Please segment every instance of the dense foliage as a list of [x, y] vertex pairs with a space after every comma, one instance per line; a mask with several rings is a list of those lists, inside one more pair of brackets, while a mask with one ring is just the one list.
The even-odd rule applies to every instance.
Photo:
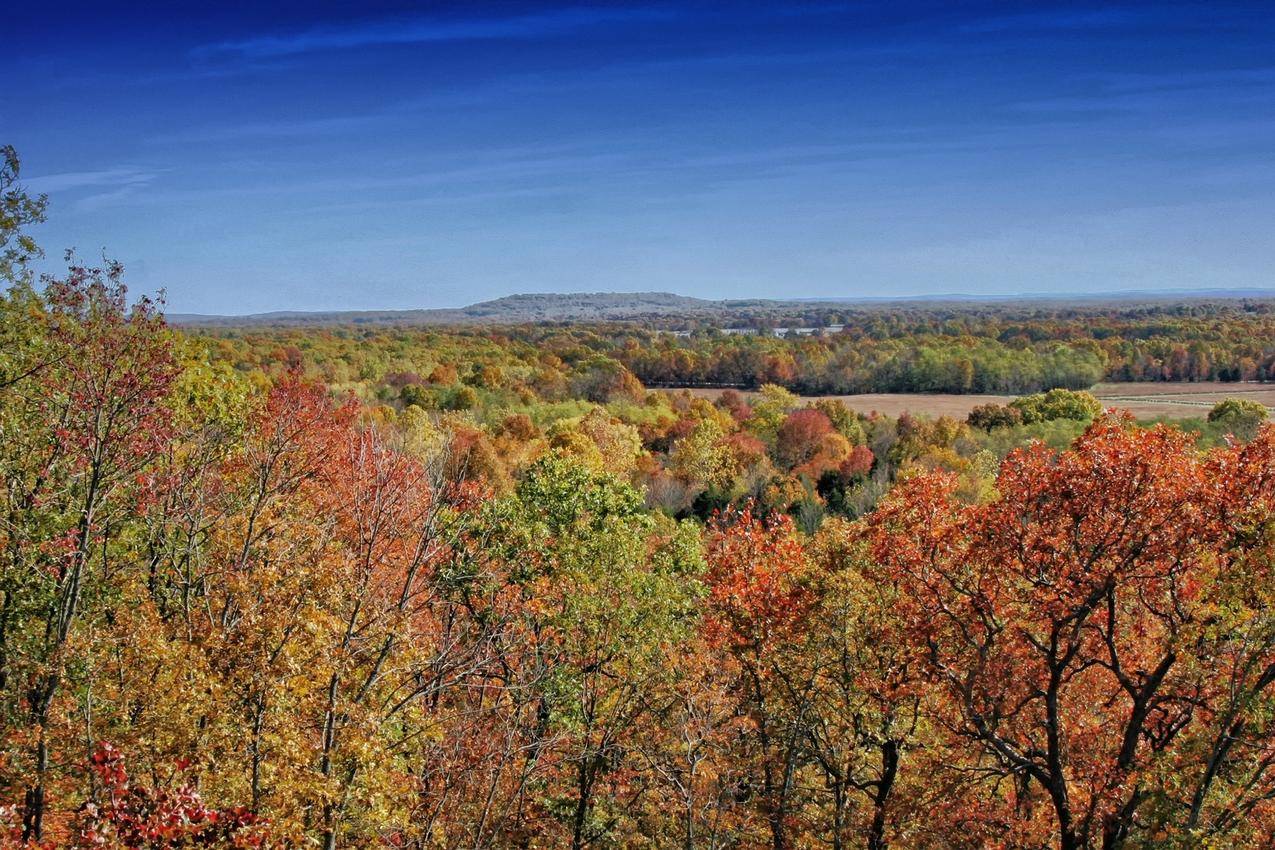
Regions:
[[1040, 308], [1007, 307], [1000, 311], [982, 307], [913, 308], [892, 314], [876, 310], [813, 317], [816, 323], [836, 319], [844, 323], [795, 331], [726, 334], [712, 327], [679, 335], [629, 328], [625, 334], [541, 329], [534, 333], [542, 345], [557, 345], [564, 335], [622, 361], [643, 381], [659, 384], [717, 384], [753, 387], [770, 381], [805, 394], [881, 392], [1023, 393], [1057, 388], [1084, 389], [1101, 380], [1126, 381], [1272, 380], [1275, 373], [1275, 316], [1268, 302], [1223, 302], [1171, 305]]
[[[325, 371], [329, 382], [385, 380], [381, 393], [428, 380], [431, 355], [447, 358], [461, 352], [473, 362], [512, 359], [521, 365], [499, 377], [531, 386], [542, 397], [558, 395], [590, 396], [579, 384], [545, 384], [563, 364], [574, 373], [619, 364], [639, 380], [652, 386], [729, 386], [754, 389], [771, 382], [803, 395], [885, 392], [1030, 393], [1056, 388], [1085, 389], [1100, 381], [1263, 381], [1275, 379], [1275, 313], [1267, 301], [1131, 306], [1118, 305], [1062, 308], [913, 307], [891, 314], [876, 309], [814, 316], [814, 322], [835, 318], [845, 324], [780, 333], [753, 329], [727, 333], [718, 325], [676, 332], [623, 323], [454, 328], [450, 330], [346, 326], [306, 328], [206, 329], [243, 360], [261, 362], [281, 353]], [[438, 405], [458, 404], [454, 398], [436, 398]]]
[[[856, 415], [833, 399], [806, 403], [774, 383], [751, 395], [648, 391], [631, 370], [646, 350], [622, 338], [618, 353], [577, 328], [494, 333], [321, 330], [188, 335], [167, 327], [154, 302], [127, 299], [119, 267], [82, 267], [34, 285], [30, 243], [14, 240], [0, 307], [0, 847], [762, 848], [1264, 848], [1275, 842], [1275, 431], [1253, 405], [1224, 402], [1193, 429], [1142, 425], [1101, 410], [1089, 394], [1056, 389], [957, 420]], [[21, 204], [6, 239], [42, 210]]]

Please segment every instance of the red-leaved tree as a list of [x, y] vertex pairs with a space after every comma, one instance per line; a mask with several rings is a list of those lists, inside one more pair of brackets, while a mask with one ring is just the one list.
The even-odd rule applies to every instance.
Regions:
[[1068, 451], [1057, 453], [1037, 444], [1007, 458], [998, 478], [999, 498], [988, 504], [960, 505], [951, 477], [932, 474], [900, 486], [870, 521], [875, 555], [900, 585], [899, 609], [910, 626], [908, 638], [943, 701], [939, 717], [951, 734], [953, 768], [982, 771], [990, 778], [981, 807], [1001, 823], [1012, 846], [1115, 847], [1172, 835], [1225, 836], [1261, 830], [1275, 785], [1268, 737], [1271, 676], [1271, 620], [1265, 592], [1234, 585], [1229, 572], [1243, 568], [1253, 581], [1269, 577], [1271, 476], [1270, 431], [1255, 445], [1204, 456], [1184, 432], [1167, 428], [1141, 429], [1110, 417], [1095, 423]]

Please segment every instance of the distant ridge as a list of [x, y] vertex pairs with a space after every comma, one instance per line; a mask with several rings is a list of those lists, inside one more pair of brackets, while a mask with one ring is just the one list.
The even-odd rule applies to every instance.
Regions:
[[501, 324], [554, 321], [616, 321], [662, 316], [720, 314], [723, 310], [780, 305], [785, 302], [760, 300], [736, 301], [715, 301], [663, 292], [600, 293], [531, 293], [510, 295], [460, 308], [368, 311], [282, 311], [240, 316], [224, 316], [189, 314], [170, 314], [167, 319], [174, 324], [193, 326], [381, 324], [433, 325], [476, 324]]
[[916, 296], [826, 297], [817, 298], [710, 300], [664, 292], [610, 293], [530, 293], [510, 295], [460, 308], [348, 311], [279, 311], [246, 315], [168, 314], [172, 324], [195, 327], [366, 325], [420, 325], [510, 324], [548, 322], [634, 321], [658, 317], [727, 318], [733, 313], [744, 314], [760, 310], [781, 312], [826, 307], [878, 309], [890, 306], [1006, 304], [1073, 305], [1124, 303], [1158, 304], [1226, 300], [1275, 300], [1275, 289], [1202, 289], [1147, 291], [1124, 290], [1107, 293], [979, 295], [958, 293]]
[[1101, 293], [1026, 293], [995, 295], [982, 295], [966, 293], [950, 293], [906, 296], [818, 297], [789, 299], [789, 303], [879, 303], [902, 302], [942, 303], [962, 302], [987, 303], [1049, 301], [1060, 301], [1082, 303], [1099, 303], [1147, 300], [1162, 303], [1166, 301], [1231, 300], [1254, 299], [1267, 300], [1275, 298], [1275, 289], [1251, 288], [1220, 288], [1214, 289], [1118, 290]]

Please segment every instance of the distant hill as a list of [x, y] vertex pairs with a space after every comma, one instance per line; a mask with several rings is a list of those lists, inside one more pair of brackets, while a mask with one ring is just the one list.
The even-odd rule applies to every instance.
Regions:
[[192, 314], [169, 314], [169, 321], [176, 324], [196, 326], [376, 324], [443, 325], [476, 323], [497, 324], [563, 321], [612, 321], [635, 320], [647, 317], [719, 314], [724, 310], [783, 303], [762, 300], [744, 301], [714, 301], [668, 293], [627, 293], [516, 294], [455, 309], [309, 312], [281, 311], [242, 316], [216, 316]]
[[1095, 294], [1029, 294], [998, 296], [981, 296], [958, 293], [928, 296], [802, 298], [783, 300], [754, 299], [734, 300], [710, 300], [661, 292], [615, 293], [516, 294], [459, 308], [367, 311], [281, 311], [239, 316], [168, 314], [172, 324], [197, 327], [365, 325], [420, 325], [511, 324], [550, 322], [636, 321], [674, 317], [726, 321], [768, 314], [776, 317], [815, 309], [837, 307], [879, 310], [895, 305], [901, 308], [948, 305], [1042, 305], [1163, 304], [1217, 301], [1275, 299], [1275, 290], [1169, 290], [1161, 291], [1123, 291]]
[[472, 305], [458, 311], [468, 319], [502, 321], [513, 319], [518, 321], [589, 320], [621, 319], [644, 315], [665, 315], [719, 309], [720, 302], [667, 293], [650, 292], [642, 293], [527, 294], [516, 294]]

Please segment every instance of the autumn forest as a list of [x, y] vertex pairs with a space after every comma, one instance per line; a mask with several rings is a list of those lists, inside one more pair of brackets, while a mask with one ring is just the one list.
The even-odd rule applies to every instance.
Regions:
[[[955, 850], [962, 848], [1269, 848], [1275, 840], [1275, 442], [1265, 407], [1237, 391], [1275, 377], [1275, 304], [1259, 299], [1157, 304], [816, 307], [752, 322], [767, 333], [728, 333], [712, 319], [423, 327], [339, 325], [186, 327], [165, 322], [162, 303], [127, 291], [121, 266], [69, 257], [64, 272], [37, 275], [29, 226], [45, 217], [44, 200], [21, 190], [16, 153], [6, 148], [0, 214], [5, 287], [0, 314], [0, 846], [7, 848], [593, 848]], [[1099, 381], [1233, 382], [1237, 395], [1175, 422], [1136, 420], [1087, 391]], [[1015, 400], [977, 405], [967, 417], [855, 412], [831, 393], [1006, 393]], [[768, 332], [783, 322], [821, 328], [804, 335]]]

